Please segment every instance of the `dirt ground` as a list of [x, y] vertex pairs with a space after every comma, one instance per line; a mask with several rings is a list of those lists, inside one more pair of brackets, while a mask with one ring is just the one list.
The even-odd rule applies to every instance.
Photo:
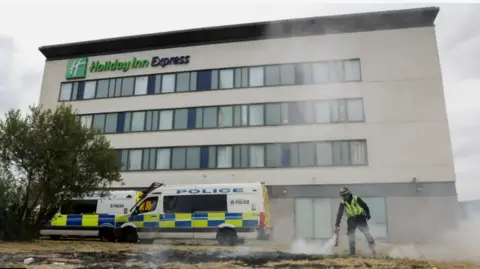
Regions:
[[[459, 262], [453, 263], [403, 259], [394, 259], [386, 257], [385, 253], [379, 253], [385, 258], [348, 258], [341, 252], [328, 256], [297, 254], [291, 254], [286, 246], [276, 245], [247, 245], [235, 247], [224, 247], [216, 246], [215, 242], [207, 241], [200, 242], [158, 241], [151, 245], [108, 243], [93, 241], [63, 240], [59, 241], [40, 240], [32, 243], [0, 243], [0, 267], [41, 269], [52, 268], [62, 269], [73, 268], [89, 269], [146, 268], [220, 268], [224, 269], [237, 268], [321, 268], [329, 269], [366, 268], [384, 269], [388, 268], [405, 269], [431, 269], [436, 268], [455, 269], [480, 268], [480, 265]], [[33, 262], [26, 266], [23, 261], [28, 258], [33, 258]]]

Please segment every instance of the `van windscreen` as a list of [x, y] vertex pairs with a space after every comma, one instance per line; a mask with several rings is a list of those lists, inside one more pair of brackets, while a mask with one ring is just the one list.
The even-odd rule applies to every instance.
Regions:
[[189, 195], [167, 196], [164, 197], [164, 213], [190, 213], [213, 212], [227, 212], [227, 196], [223, 194], [218, 194], [216, 195]]

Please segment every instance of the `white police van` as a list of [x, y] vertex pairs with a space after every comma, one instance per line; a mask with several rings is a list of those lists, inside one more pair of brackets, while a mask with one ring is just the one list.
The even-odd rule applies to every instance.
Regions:
[[141, 199], [128, 215], [115, 217], [115, 235], [118, 240], [124, 242], [151, 242], [155, 239], [167, 238], [198, 239], [215, 239], [222, 245], [234, 245], [246, 239], [268, 239], [270, 232], [269, 199], [266, 185], [260, 182], [250, 183], [202, 184], [166, 186], [160, 183], [154, 183], [144, 193]]
[[[103, 219], [103, 216], [113, 216], [123, 214], [128, 214], [130, 211], [140, 199], [142, 192], [138, 191], [111, 191], [103, 193], [98, 192], [89, 194], [82, 197], [75, 197], [60, 206], [58, 211], [52, 219], [45, 222], [47, 222], [39, 233], [44, 236], [49, 236], [53, 239], [57, 239], [61, 237], [99, 237], [104, 240], [113, 241], [113, 225], [110, 227], [102, 226], [99, 219]], [[104, 228], [112, 228], [110, 229], [102, 229]]]

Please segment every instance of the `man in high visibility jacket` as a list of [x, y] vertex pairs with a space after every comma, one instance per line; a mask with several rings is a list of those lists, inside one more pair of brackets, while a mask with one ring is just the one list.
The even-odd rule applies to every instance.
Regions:
[[353, 196], [349, 189], [344, 186], [340, 191], [340, 195], [343, 199], [339, 206], [335, 226], [334, 228], [336, 233], [338, 233], [341, 220], [344, 212], [346, 213], [347, 217], [347, 232], [349, 243], [350, 254], [351, 256], [355, 255], [355, 232], [357, 227], [365, 236], [369, 244], [370, 249], [372, 250], [373, 256], [376, 256], [375, 243], [373, 238], [369, 231], [367, 222], [370, 218], [370, 211], [368, 205], [360, 198], [356, 196]]

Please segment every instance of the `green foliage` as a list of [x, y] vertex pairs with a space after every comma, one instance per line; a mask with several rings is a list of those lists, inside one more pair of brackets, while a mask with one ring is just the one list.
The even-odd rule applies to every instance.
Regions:
[[100, 189], [107, 188], [110, 184], [121, 181], [115, 153], [104, 136], [92, 129], [83, 127], [70, 106], [60, 105], [56, 110], [44, 109], [40, 107], [31, 107], [28, 115], [22, 115], [19, 110], [12, 110], [6, 113], [4, 120], [0, 121], [0, 236], [7, 240], [20, 240], [29, 239], [37, 236], [45, 218], [51, 218], [63, 201]]

